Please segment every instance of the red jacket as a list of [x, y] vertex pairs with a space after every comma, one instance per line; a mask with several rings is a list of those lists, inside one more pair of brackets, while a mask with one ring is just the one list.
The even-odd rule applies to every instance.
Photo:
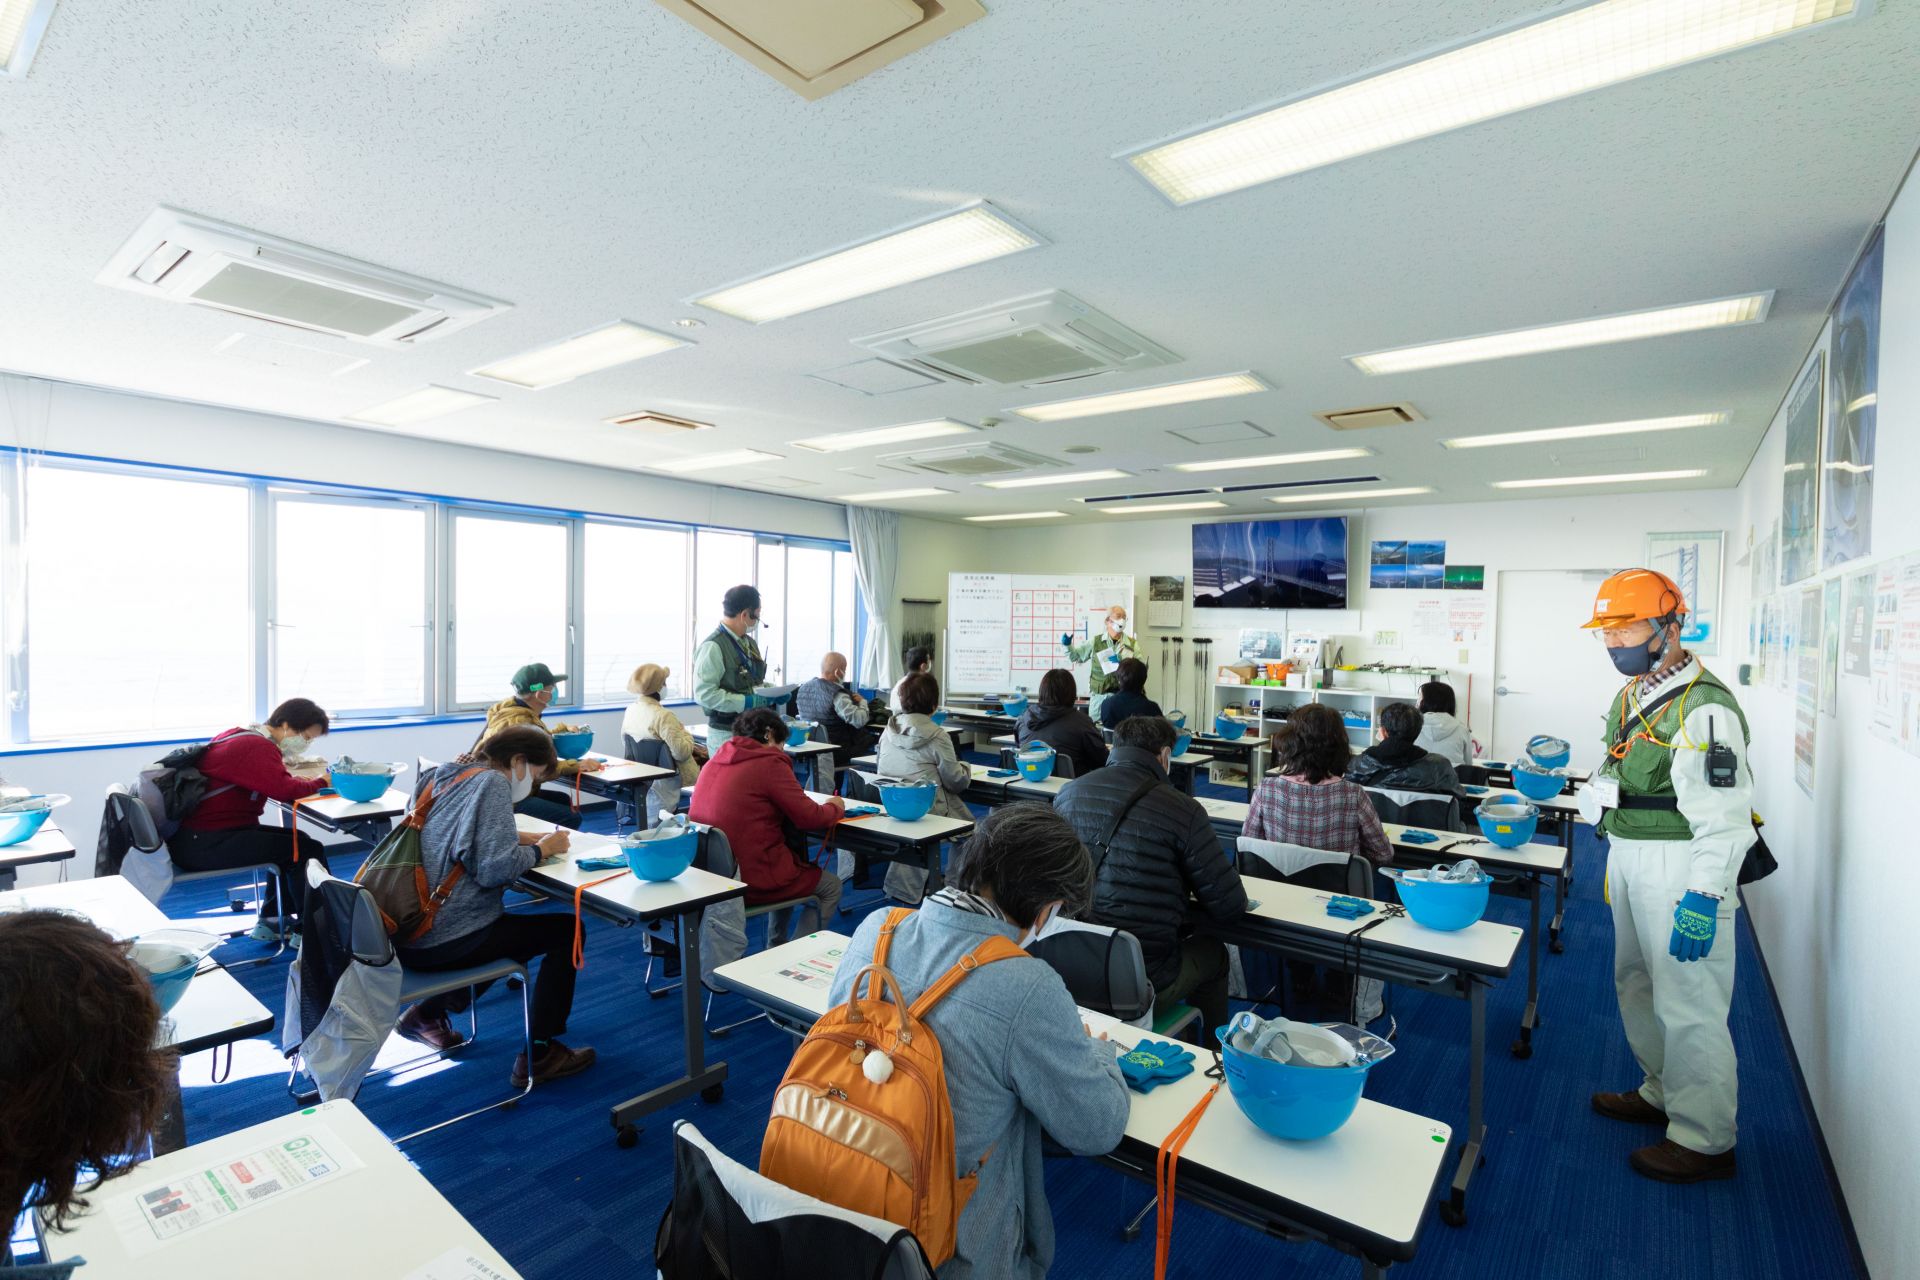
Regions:
[[728, 739], [701, 770], [688, 816], [695, 822], [717, 827], [725, 833], [748, 889], [746, 900], [754, 905], [810, 895], [820, 881], [820, 868], [800, 859], [785, 842], [786, 823], [808, 832], [825, 831], [839, 819], [839, 807], [812, 801], [803, 790], [784, 751], [735, 737]]
[[[299, 778], [288, 773], [278, 743], [247, 730], [235, 730], [214, 740], [198, 767], [207, 778], [208, 795], [181, 821], [184, 829], [200, 831], [223, 830], [258, 825], [267, 798], [290, 802], [314, 794], [327, 786], [327, 777]], [[231, 784], [232, 789], [210, 794]]]

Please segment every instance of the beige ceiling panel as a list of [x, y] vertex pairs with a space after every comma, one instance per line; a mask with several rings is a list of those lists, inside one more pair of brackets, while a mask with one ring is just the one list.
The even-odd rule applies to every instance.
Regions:
[[818, 99], [985, 15], [979, 0], [655, 0], [808, 100]]

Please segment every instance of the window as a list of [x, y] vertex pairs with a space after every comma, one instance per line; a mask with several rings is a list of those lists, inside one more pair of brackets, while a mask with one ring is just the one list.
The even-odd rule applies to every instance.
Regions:
[[423, 505], [273, 494], [273, 576], [271, 582], [269, 704], [296, 696], [311, 698], [334, 715], [419, 713], [430, 709], [429, 508]]
[[799, 673], [799, 668], [787, 668], [787, 647], [784, 642], [787, 619], [787, 587], [784, 562], [785, 545], [777, 541], [762, 540], [757, 545], [757, 584], [762, 598], [763, 618], [762, 629], [754, 635], [768, 664], [768, 683], [793, 683], [805, 678], [812, 672]]
[[256, 713], [251, 650], [249, 492], [246, 487], [40, 465], [27, 468], [26, 556], [27, 734], [34, 739], [145, 732], [251, 722]]
[[789, 604], [783, 620], [791, 681], [803, 681], [819, 674], [823, 657], [834, 645], [832, 623], [834, 608], [833, 551], [823, 547], [788, 545], [785, 556]]
[[635, 667], [650, 662], [667, 666], [671, 673], [662, 698], [690, 697], [693, 620], [689, 615], [689, 594], [691, 539], [687, 531], [590, 522], [585, 525], [584, 625], [582, 670], [577, 687], [582, 700], [590, 704], [628, 700], [627, 681]]
[[699, 529], [695, 536], [696, 577], [692, 611], [693, 625], [691, 636], [696, 645], [707, 636], [720, 621], [724, 593], [734, 585], [755, 583], [754, 538], [750, 535], [704, 529]]
[[832, 551], [834, 583], [833, 648], [848, 657], [850, 674], [854, 672], [860, 661], [857, 621], [857, 585], [851, 551]]
[[[454, 557], [454, 704], [463, 707], [487, 706], [509, 695], [512, 673], [527, 662], [543, 662], [566, 676], [569, 657], [569, 527], [564, 521], [459, 514], [453, 517]], [[559, 689], [559, 701], [578, 703], [577, 692], [570, 681]]]

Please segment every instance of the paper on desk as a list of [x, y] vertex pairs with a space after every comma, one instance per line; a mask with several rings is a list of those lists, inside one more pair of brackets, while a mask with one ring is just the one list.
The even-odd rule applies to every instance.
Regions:
[[332, 1181], [363, 1167], [348, 1145], [325, 1124], [316, 1122], [282, 1141], [119, 1194], [109, 1203], [108, 1216], [132, 1255], [144, 1254], [231, 1216], [280, 1200], [323, 1181]]
[[495, 1267], [469, 1250], [457, 1246], [447, 1250], [430, 1261], [407, 1273], [403, 1280], [511, 1280], [511, 1274]]
[[797, 684], [756, 687], [752, 692], [759, 697], [783, 700], [792, 695], [799, 688]]
[[836, 946], [804, 958], [778, 971], [776, 976], [808, 988], [826, 990], [830, 988], [839, 963], [844, 953], [844, 948]]

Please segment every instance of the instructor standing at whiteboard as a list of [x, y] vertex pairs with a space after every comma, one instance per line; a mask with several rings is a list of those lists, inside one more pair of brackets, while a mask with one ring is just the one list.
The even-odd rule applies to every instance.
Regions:
[[1110, 694], [1119, 690], [1114, 670], [1122, 659], [1140, 657], [1135, 639], [1126, 629], [1129, 614], [1124, 606], [1114, 605], [1108, 609], [1102, 632], [1090, 641], [1076, 644], [1071, 634], [1063, 634], [1061, 638], [1071, 663], [1091, 662], [1089, 717], [1098, 722], [1102, 705]]

